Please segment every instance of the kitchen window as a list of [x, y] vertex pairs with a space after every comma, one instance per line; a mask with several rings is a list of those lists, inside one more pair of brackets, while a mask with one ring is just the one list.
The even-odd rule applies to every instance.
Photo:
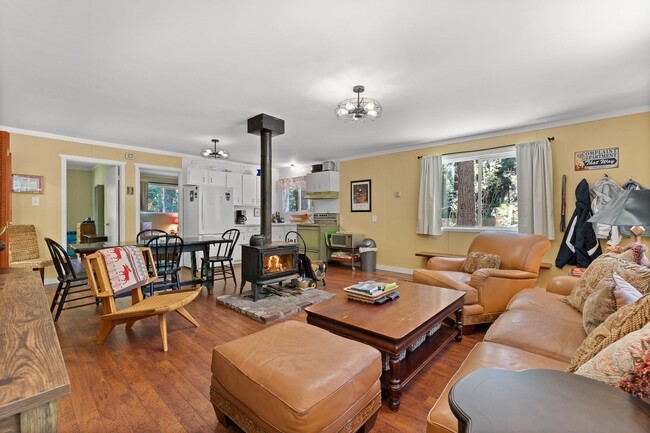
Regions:
[[178, 186], [176, 185], [153, 183], [149, 183], [147, 190], [147, 211], [157, 213], [176, 213], [179, 211], [178, 198]]
[[443, 230], [482, 229], [516, 229], [518, 225], [516, 159], [514, 145], [503, 148], [491, 149], [484, 151], [443, 155], [442, 160], [443, 184], [442, 224]]
[[311, 200], [305, 198], [307, 192], [305, 175], [304, 176], [280, 179], [279, 184], [282, 200], [282, 205], [284, 213], [303, 211], [310, 211], [312, 206]]

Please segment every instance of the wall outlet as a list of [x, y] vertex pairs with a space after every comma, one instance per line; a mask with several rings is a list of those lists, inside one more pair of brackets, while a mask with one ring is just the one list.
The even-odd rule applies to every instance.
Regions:
[[371, 220], [372, 223], [376, 223], [377, 221], [377, 215], [372, 215]]
[[32, 197], [32, 206], [40, 206], [40, 197]]

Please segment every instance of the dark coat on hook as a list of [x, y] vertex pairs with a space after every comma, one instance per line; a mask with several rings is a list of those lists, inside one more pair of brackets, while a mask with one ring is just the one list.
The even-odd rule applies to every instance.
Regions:
[[603, 253], [596, 235], [592, 223], [586, 222], [592, 215], [590, 203], [589, 184], [584, 178], [576, 188], [576, 208], [567, 226], [555, 263], [555, 267], [562, 268], [565, 264], [575, 265], [581, 268], [586, 268], [596, 258]]

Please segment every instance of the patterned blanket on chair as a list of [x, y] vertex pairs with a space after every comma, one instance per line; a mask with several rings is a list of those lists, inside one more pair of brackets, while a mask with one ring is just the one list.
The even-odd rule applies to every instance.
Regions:
[[106, 264], [108, 274], [114, 294], [116, 295], [121, 292], [129, 290], [141, 286], [147, 281], [148, 275], [147, 268], [142, 255], [135, 246], [127, 246], [125, 247], [119, 247], [100, 250]]

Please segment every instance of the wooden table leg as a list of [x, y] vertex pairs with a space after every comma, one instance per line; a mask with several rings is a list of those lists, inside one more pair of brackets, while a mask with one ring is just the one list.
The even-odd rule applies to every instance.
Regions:
[[455, 341], [460, 342], [462, 339], [462, 330], [463, 326], [462, 322], [462, 318], [463, 306], [455, 311], [455, 328], [457, 332], [457, 333], [455, 337]]
[[197, 278], [197, 270], [196, 259], [196, 255], [195, 251], [191, 251], [190, 253], [191, 261], [191, 278], [194, 280], [198, 279]]
[[402, 392], [402, 388], [400, 374], [400, 361], [398, 355], [390, 353], [389, 355], [390, 375], [388, 390], [389, 404], [389, 408], [393, 411], [399, 410]]
[[210, 263], [208, 259], [210, 252], [210, 245], [205, 243], [204, 247], [202, 265], [202, 272], [205, 277], [205, 281], [204, 282], [208, 292], [208, 294], [213, 294], [214, 277], [210, 272]]

